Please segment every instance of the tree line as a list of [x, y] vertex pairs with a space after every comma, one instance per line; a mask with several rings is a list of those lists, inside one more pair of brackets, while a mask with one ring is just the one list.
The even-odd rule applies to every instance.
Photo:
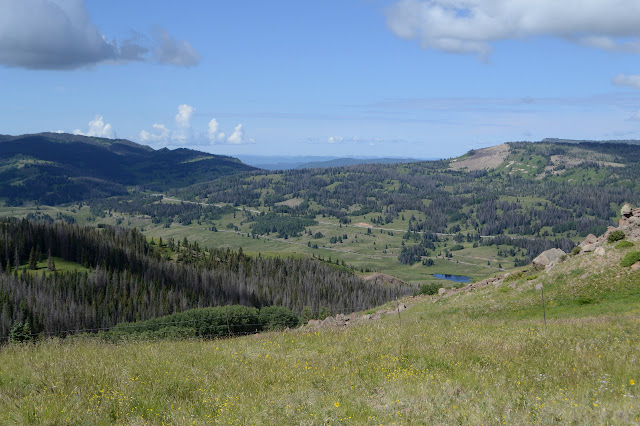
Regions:
[[[349, 271], [310, 258], [296, 259], [292, 258], [248, 257], [240, 250], [204, 248], [187, 240], [150, 244], [139, 231], [114, 227], [98, 229], [59, 222], [53, 223], [6, 219], [0, 222], [0, 313], [0, 337], [5, 338], [15, 323], [28, 324], [32, 332], [60, 335], [86, 330], [108, 329], [119, 323], [145, 320], [191, 309], [236, 304], [250, 307], [283, 306], [299, 314], [306, 308], [314, 311], [349, 312], [373, 307], [399, 296], [411, 294], [413, 290], [409, 285], [391, 286], [367, 282]], [[31, 270], [27, 261], [32, 251], [78, 263], [90, 272]]]

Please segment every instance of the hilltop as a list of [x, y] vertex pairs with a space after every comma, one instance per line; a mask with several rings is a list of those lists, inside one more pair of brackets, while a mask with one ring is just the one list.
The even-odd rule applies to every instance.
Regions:
[[[207, 247], [226, 247], [255, 256], [308, 256], [361, 273], [382, 273], [416, 285], [442, 283], [435, 274], [463, 275], [477, 282], [499, 272], [528, 265], [542, 251], [556, 247], [568, 252], [589, 234], [599, 235], [617, 222], [623, 202], [640, 203], [640, 146], [617, 143], [538, 143], [513, 142], [471, 151], [455, 159], [396, 164], [371, 164], [315, 169], [237, 173], [247, 167], [228, 158], [203, 159], [207, 154], [185, 150], [152, 150], [134, 145], [122, 147], [107, 140], [109, 145], [158, 157], [166, 155], [166, 160], [181, 163], [174, 167], [155, 167], [132, 180], [147, 183], [133, 187], [112, 181], [105, 187], [103, 178], [93, 176], [88, 190], [73, 192], [82, 200], [63, 206], [0, 206], [0, 213], [21, 217], [32, 215], [46, 219], [61, 218], [95, 226], [117, 225], [141, 229], [147, 237], [180, 240], [185, 237]], [[52, 183], [37, 173], [40, 169], [14, 162], [13, 173], [34, 172], [25, 182], [44, 181], [43, 188]], [[53, 197], [83, 178], [68, 177], [56, 192], [39, 198], [58, 205]], [[230, 175], [221, 175], [205, 165], [219, 161], [231, 161]], [[138, 171], [146, 165], [160, 163], [156, 160], [132, 165], [128, 170]], [[225, 207], [219, 214], [211, 214], [212, 206]], [[177, 161], [181, 153], [193, 160]], [[192, 166], [196, 171], [180, 175]], [[20, 182], [13, 180], [14, 190]]]
[[189, 185], [227, 175], [256, 170], [231, 157], [216, 155], [184, 148], [169, 150], [165, 148], [158, 150], [126, 140], [100, 138], [76, 135], [51, 133], [43, 133], [31, 135], [11, 136], [0, 136], [0, 198], [5, 198], [10, 206], [29, 201], [52, 205], [92, 198], [128, 194], [127, 187], [135, 187], [157, 191]]

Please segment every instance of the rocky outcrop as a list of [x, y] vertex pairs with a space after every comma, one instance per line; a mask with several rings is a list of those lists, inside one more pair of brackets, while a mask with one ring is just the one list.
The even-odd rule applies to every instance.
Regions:
[[608, 237], [611, 232], [619, 230], [623, 231], [627, 239], [634, 240], [640, 240], [640, 208], [633, 208], [629, 204], [625, 204], [621, 209], [621, 217], [619, 221], [619, 225], [617, 228], [613, 227], [609, 227], [605, 233], [598, 239], [598, 243], [603, 244], [607, 242]]
[[399, 303], [395, 309], [381, 309], [372, 314], [368, 314], [358, 315], [357, 313], [345, 314], [338, 314], [335, 316], [330, 316], [322, 320], [310, 320], [307, 324], [310, 330], [320, 329], [334, 327], [342, 327], [379, 319], [385, 315], [398, 314], [408, 308], [404, 303]]
[[590, 244], [594, 244], [598, 242], [598, 238], [594, 235], [593, 234], [589, 234], [585, 239], [585, 240], [580, 243], [579, 245], [581, 248], [585, 246]]
[[561, 257], [566, 254], [563, 250], [557, 248], [553, 248], [543, 252], [538, 256], [532, 262], [534, 266], [539, 266], [546, 267], [557, 261]]

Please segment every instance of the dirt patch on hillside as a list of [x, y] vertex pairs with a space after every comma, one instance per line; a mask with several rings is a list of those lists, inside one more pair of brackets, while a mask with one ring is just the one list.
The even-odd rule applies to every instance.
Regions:
[[359, 223], [354, 224], [355, 227], [369, 228], [373, 228], [372, 224], [361, 222]]
[[511, 148], [506, 144], [503, 144], [495, 146], [476, 150], [472, 156], [460, 161], [452, 160], [449, 167], [454, 170], [466, 169], [470, 171], [492, 169], [496, 168], [504, 162], [509, 154]]
[[373, 282], [377, 284], [386, 284], [394, 286], [398, 286], [406, 283], [395, 277], [386, 274], [380, 273], [373, 273], [363, 277], [364, 281]]
[[588, 160], [561, 155], [551, 155], [549, 165], [545, 166], [544, 172], [535, 177], [539, 180], [548, 175], [559, 175], [563, 173], [568, 169], [579, 166], [584, 164], [593, 163], [597, 164], [602, 167], [612, 167], [621, 168], [626, 166], [623, 164], [614, 162], [606, 161]]
[[293, 208], [297, 207], [305, 201], [301, 198], [293, 198], [288, 200], [287, 200], [274, 204], [277, 206], [287, 206]]

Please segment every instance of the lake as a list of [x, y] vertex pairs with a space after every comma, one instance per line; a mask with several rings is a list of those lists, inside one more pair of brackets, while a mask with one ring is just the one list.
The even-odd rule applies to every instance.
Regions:
[[460, 283], [467, 283], [472, 281], [471, 277], [459, 275], [445, 274], [431, 274], [436, 278], [441, 279], [448, 280]]

